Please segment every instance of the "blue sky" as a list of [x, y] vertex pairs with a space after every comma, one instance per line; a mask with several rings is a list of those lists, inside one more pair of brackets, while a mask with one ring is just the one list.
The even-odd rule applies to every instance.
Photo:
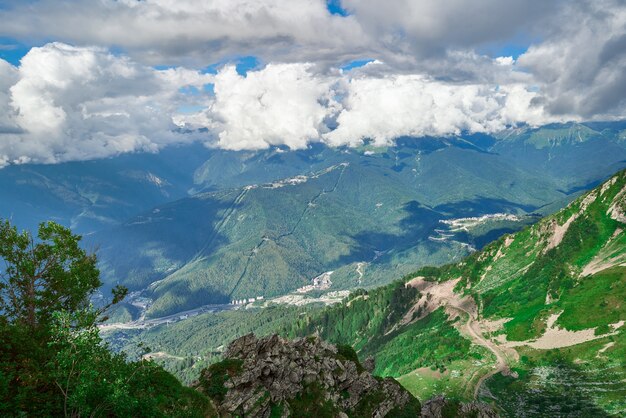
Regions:
[[348, 71], [352, 69], [361, 67], [369, 63], [375, 61], [372, 59], [357, 59], [359, 60], [355, 60], [351, 61], [344, 65], [339, 68], [344, 71]]
[[30, 50], [30, 46], [24, 44], [20, 42], [15, 39], [4, 37], [0, 37], [0, 58], [16, 66], [18, 65], [21, 58]]
[[344, 16], [348, 16], [350, 14], [342, 7], [341, 2], [341, 0], [327, 0], [327, 8], [330, 13], [336, 15]]

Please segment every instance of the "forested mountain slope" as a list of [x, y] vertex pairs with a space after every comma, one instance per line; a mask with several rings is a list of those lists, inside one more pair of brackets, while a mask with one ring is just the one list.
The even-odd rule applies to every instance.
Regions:
[[[132, 219], [115, 229], [89, 237], [90, 242], [100, 246], [99, 254], [105, 275], [110, 281], [119, 280], [133, 290], [144, 290], [144, 294], [155, 301], [148, 313], [152, 316], [161, 316], [211, 303], [227, 303], [234, 299], [283, 295], [309, 283], [312, 278], [332, 270], [333, 290], [384, 283], [390, 274], [405, 273], [422, 264], [440, 264], [469, 253], [471, 247], [488, 240], [489, 234], [500, 229], [514, 230], [535, 219], [525, 213], [564, 197], [552, 184], [498, 163], [495, 156], [484, 154], [485, 163], [473, 169], [465, 165], [466, 158], [456, 161], [450, 158], [446, 164], [448, 175], [429, 174], [424, 178], [438, 177], [442, 183], [429, 190], [419, 184], [411, 184], [407, 174], [391, 170], [386, 159], [355, 157], [322, 170], [269, 183], [201, 194], [165, 205]], [[440, 221], [470, 216], [505, 212], [516, 216], [509, 219], [487, 219], [481, 223], [482, 231], [453, 231]], [[458, 187], [452, 179], [458, 176], [468, 182]], [[452, 157], [462, 151], [451, 149], [447, 154]], [[537, 184], [537, 190], [531, 190], [530, 184]], [[511, 187], [502, 187], [503, 182], [509, 182]], [[440, 195], [445, 188], [447, 196]]]
[[[508, 131], [507, 136], [469, 135], [447, 138], [399, 138], [395, 146], [333, 149], [318, 144], [301, 151], [270, 150], [257, 153], [212, 152], [211, 156], [194, 174], [195, 189], [214, 189], [153, 208], [88, 238], [88, 242], [98, 249], [107, 284], [123, 283], [152, 301], [147, 311], [148, 316], [159, 317], [214, 303], [226, 303], [234, 299], [281, 296], [310, 283], [313, 278], [332, 270], [330, 291], [383, 284], [422, 265], [433, 265], [454, 261], [507, 232], [513, 232], [537, 219], [536, 215], [560, 208], [588, 185], [602, 180], [626, 158], [619, 124], [597, 131], [584, 125], [572, 124]], [[589, 149], [611, 149], [611, 155], [591, 153]], [[572, 167], [589, 167], [575, 174]], [[278, 175], [292, 176], [271, 179]]]
[[[166, 148], [157, 154], [147, 153], [127, 154], [108, 159], [47, 165], [31, 164], [9, 166], [0, 170], [0, 216], [10, 219], [21, 228], [35, 229], [40, 221], [54, 220], [83, 234], [110, 227], [154, 206], [186, 196], [193, 184], [193, 167], [201, 164], [210, 152], [200, 145]], [[179, 164], [182, 159], [187, 164]]]
[[[454, 201], [441, 186], [450, 187], [453, 195], [482, 178], [472, 171], [472, 162], [462, 150], [470, 150], [489, 155], [504, 164], [549, 178], [566, 194], [589, 187], [623, 166], [626, 159], [626, 124], [622, 122], [557, 124], [536, 128], [509, 129], [496, 134], [465, 134], [448, 138], [399, 138], [395, 146], [374, 148], [368, 145], [358, 148], [332, 148], [313, 143], [305, 150], [290, 150], [275, 148], [253, 152], [210, 149], [198, 143], [167, 147], [157, 153], [123, 154], [105, 159], [47, 165], [35, 164], [14, 165], [0, 169], [0, 215], [12, 219], [18, 226], [32, 229], [42, 220], [53, 219], [81, 233], [86, 233], [120, 223], [155, 206], [202, 191], [236, 188], [247, 185], [264, 183], [321, 170], [351, 158], [370, 157], [369, 161], [386, 160], [388, 167], [419, 184], [431, 206]], [[459, 182], [448, 182], [445, 175], [439, 178], [441, 164], [448, 160], [458, 167]], [[480, 166], [484, 175], [490, 172], [490, 164], [482, 160], [475, 163], [474, 170]], [[492, 195], [488, 188], [481, 197], [488, 198]], [[455, 160], [466, 160], [460, 166]]]

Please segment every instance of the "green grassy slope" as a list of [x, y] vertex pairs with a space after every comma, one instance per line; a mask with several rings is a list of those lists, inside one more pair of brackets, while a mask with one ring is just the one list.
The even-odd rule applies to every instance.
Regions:
[[[520, 359], [509, 364], [518, 377], [497, 375], [487, 380], [479, 393], [500, 405], [506, 415], [515, 416], [523, 409], [553, 416], [581, 416], [619, 414], [626, 412], [626, 361], [626, 331], [622, 325], [626, 318], [626, 267], [622, 266], [626, 252], [624, 213], [626, 206], [626, 172], [620, 172], [601, 186], [582, 196], [564, 209], [513, 235], [506, 235], [460, 262], [437, 268], [424, 268], [397, 283], [371, 291], [355, 293], [343, 304], [302, 319], [286, 332], [293, 336], [316, 331], [333, 342], [353, 344], [361, 356], [375, 355], [378, 373], [396, 377], [417, 395], [423, 397], [438, 391], [461, 398], [471, 397], [466, 388], [476, 382], [477, 373], [493, 364], [493, 356], [482, 347], [474, 346], [457, 331], [462, 320], [450, 321], [440, 308], [423, 319], [407, 323], [405, 315], [420, 297], [413, 288], [404, 286], [404, 281], [417, 276], [440, 282], [460, 278], [456, 291], [473, 297], [479, 306], [479, 321], [505, 320], [503, 328], [483, 335], [500, 342], [503, 335], [509, 341], [530, 341], [515, 347]], [[572, 345], [564, 344], [557, 336], [548, 346], [533, 348], [532, 341], [540, 339], [547, 331], [547, 318], [559, 313], [555, 327], [571, 331], [590, 330], [591, 336]]]
[[[487, 317], [506, 318], [512, 317], [505, 327], [509, 339], [527, 339], [539, 336], [542, 321], [548, 314], [563, 308], [563, 295], [567, 297], [589, 283], [583, 275], [584, 268], [593, 261], [599, 264], [618, 265], [626, 248], [626, 238], [622, 232], [623, 223], [617, 220], [609, 213], [611, 208], [624, 206], [625, 197], [622, 190], [626, 182], [624, 174], [620, 173], [600, 187], [579, 198], [563, 210], [512, 236], [505, 236], [469, 257], [462, 263], [428, 271], [428, 275], [441, 281], [461, 277], [458, 287], [473, 295], [482, 308], [482, 314]], [[559, 318], [558, 325], [563, 323], [566, 315]], [[559, 231], [562, 236], [556, 245], [555, 237], [559, 235]]]

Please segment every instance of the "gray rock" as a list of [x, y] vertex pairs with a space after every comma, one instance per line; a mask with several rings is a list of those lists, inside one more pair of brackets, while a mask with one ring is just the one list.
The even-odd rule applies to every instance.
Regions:
[[371, 373], [373, 373], [373, 372], [375, 368], [375, 360], [373, 356], [368, 356], [363, 363], [363, 366], [365, 370]]
[[452, 401], [442, 396], [437, 396], [427, 401], [423, 404], [421, 412], [422, 418], [442, 418], [444, 415], [444, 409], [455, 408], [456, 416], [461, 418], [465, 417], [480, 418], [499, 418], [498, 414], [490, 405], [478, 402], [464, 403]]
[[[296, 412], [303, 399], [312, 399], [321, 406], [329, 401], [337, 416], [361, 414], [363, 407], [371, 417], [385, 417], [395, 408], [402, 409], [406, 406], [419, 407], [419, 402], [393, 379], [376, 379], [362, 365], [338, 355], [337, 347], [323, 341], [317, 336], [294, 340], [287, 340], [275, 335], [259, 339], [250, 333], [232, 342], [225, 352], [223, 364], [237, 364], [224, 374], [224, 367], [211, 367], [202, 372], [197, 388], [211, 395], [221, 417], [245, 416], [250, 417], [268, 417], [274, 408], [282, 411], [281, 416], [287, 417]], [[214, 394], [216, 382], [223, 385], [225, 394]], [[370, 360], [368, 365], [373, 371], [373, 364]]]

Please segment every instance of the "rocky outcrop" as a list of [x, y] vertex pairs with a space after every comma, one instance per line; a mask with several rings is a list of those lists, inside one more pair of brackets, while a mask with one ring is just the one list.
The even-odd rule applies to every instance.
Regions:
[[[275, 335], [259, 339], [250, 334], [233, 341], [225, 352], [224, 360], [211, 366], [202, 372], [196, 387], [213, 399], [221, 417], [243, 416], [248, 417], [285, 417], [289, 416], [342, 417], [350, 416], [361, 417], [419, 417], [421, 407], [418, 401], [392, 378], [383, 379], [373, 376], [359, 361], [352, 347], [330, 345], [316, 336], [290, 341]], [[373, 361], [367, 360], [367, 369], [373, 369]]]
[[477, 402], [463, 403], [458, 401], [447, 399], [443, 396], [438, 396], [425, 402], [420, 413], [422, 418], [442, 418], [447, 417], [470, 418], [498, 418], [499, 416], [492, 407], [486, 404]]

